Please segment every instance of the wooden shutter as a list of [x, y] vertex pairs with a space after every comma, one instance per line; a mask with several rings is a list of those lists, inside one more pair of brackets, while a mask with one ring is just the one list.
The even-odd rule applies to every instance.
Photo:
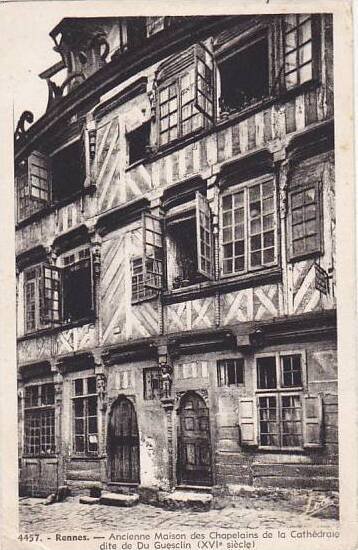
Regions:
[[257, 446], [257, 436], [256, 407], [255, 398], [243, 398], [239, 400], [239, 414], [240, 436], [240, 444], [243, 446]]
[[31, 199], [45, 203], [49, 202], [50, 196], [50, 175], [49, 158], [38, 151], [33, 151], [28, 158], [28, 194]]
[[81, 173], [84, 180], [80, 183], [85, 187], [90, 184], [90, 177], [87, 181], [87, 177], [90, 173], [89, 166], [89, 145], [88, 132], [85, 124], [81, 131], [79, 147], [80, 151], [80, 161]]
[[162, 288], [163, 276], [163, 248], [162, 225], [162, 219], [149, 213], [143, 213], [142, 216], [143, 238], [143, 255], [144, 259], [143, 263], [144, 279], [145, 288], [159, 290]]
[[202, 44], [200, 43], [195, 45], [194, 54], [195, 78], [195, 98], [194, 105], [204, 116], [212, 122], [214, 121], [214, 61], [212, 53]]
[[198, 272], [211, 280], [214, 278], [213, 259], [213, 236], [211, 218], [211, 210], [207, 199], [198, 191], [196, 193], [196, 227], [197, 249]]
[[322, 420], [323, 416], [322, 399], [320, 395], [306, 395], [303, 396], [303, 437], [304, 447], [311, 448], [318, 448], [322, 446]]
[[41, 299], [40, 316], [41, 324], [47, 325], [50, 324], [60, 324], [60, 271], [57, 267], [48, 265], [42, 265], [41, 284]]

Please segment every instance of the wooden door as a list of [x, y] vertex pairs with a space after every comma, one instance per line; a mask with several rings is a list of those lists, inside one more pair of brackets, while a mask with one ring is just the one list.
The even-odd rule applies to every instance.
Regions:
[[179, 411], [178, 442], [178, 479], [181, 484], [200, 485], [210, 485], [212, 481], [209, 411], [204, 401], [198, 394], [192, 393], [188, 393], [182, 400]]
[[58, 487], [58, 462], [57, 458], [24, 458], [22, 461], [22, 465], [20, 479], [20, 484], [21, 494], [28, 496], [41, 497], [46, 497], [50, 494], [56, 492]]
[[129, 399], [123, 397], [118, 399], [114, 404], [110, 414], [108, 430], [108, 440], [109, 460], [110, 478], [112, 482], [133, 483], [139, 483], [139, 439], [136, 413], [133, 405]]

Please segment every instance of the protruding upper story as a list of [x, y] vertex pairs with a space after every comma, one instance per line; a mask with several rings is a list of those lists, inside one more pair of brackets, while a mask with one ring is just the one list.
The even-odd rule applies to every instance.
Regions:
[[[181, 18], [65, 19], [51, 32], [63, 61], [40, 75], [48, 81], [50, 93], [46, 114], [26, 131], [16, 132], [17, 252], [20, 272], [41, 261], [65, 273], [77, 273], [75, 266], [84, 262], [89, 289], [83, 301], [90, 313], [101, 303], [101, 325], [97, 344], [169, 332], [206, 328], [333, 308], [334, 230], [332, 17], [325, 14], [291, 15]], [[62, 304], [56, 304], [64, 323], [84, 313], [76, 310], [76, 296], [70, 296], [72, 283], [62, 276]], [[102, 266], [95, 294], [89, 266], [99, 249]], [[53, 310], [36, 326], [45, 327], [54, 322]], [[62, 83], [52, 84], [57, 69], [65, 71]], [[58, 284], [54, 268], [48, 277], [54, 289]], [[40, 281], [40, 276], [33, 273], [33, 281]]]

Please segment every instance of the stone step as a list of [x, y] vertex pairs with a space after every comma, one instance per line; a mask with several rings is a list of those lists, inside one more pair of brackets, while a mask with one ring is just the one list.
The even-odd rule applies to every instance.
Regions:
[[80, 503], [85, 504], [91, 505], [100, 503], [100, 498], [97, 498], [89, 496], [81, 496], [79, 500]]
[[173, 510], [183, 509], [187, 508], [196, 511], [206, 511], [210, 510], [213, 498], [211, 494], [197, 491], [180, 490], [176, 490], [172, 493], [167, 493], [161, 496], [159, 500], [160, 504], [166, 509]]
[[139, 498], [138, 494], [121, 494], [119, 493], [103, 492], [99, 500], [100, 504], [112, 506], [129, 507], [135, 506], [139, 502]]

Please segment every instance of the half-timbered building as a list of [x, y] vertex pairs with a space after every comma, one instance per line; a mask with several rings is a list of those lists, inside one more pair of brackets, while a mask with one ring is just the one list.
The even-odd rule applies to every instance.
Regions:
[[46, 495], [66, 484], [75, 495], [95, 489], [167, 491], [177, 487], [246, 485], [325, 489], [338, 488], [336, 316], [335, 285], [335, 226], [332, 23], [330, 14], [195, 17], [65, 18], [51, 32], [60, 61], [39, 75], [49, 85], [46, 113], [34, 123], [28, 111], [20, 118], [15, 135], [18, 393], [20, 488], [23, 494]]

